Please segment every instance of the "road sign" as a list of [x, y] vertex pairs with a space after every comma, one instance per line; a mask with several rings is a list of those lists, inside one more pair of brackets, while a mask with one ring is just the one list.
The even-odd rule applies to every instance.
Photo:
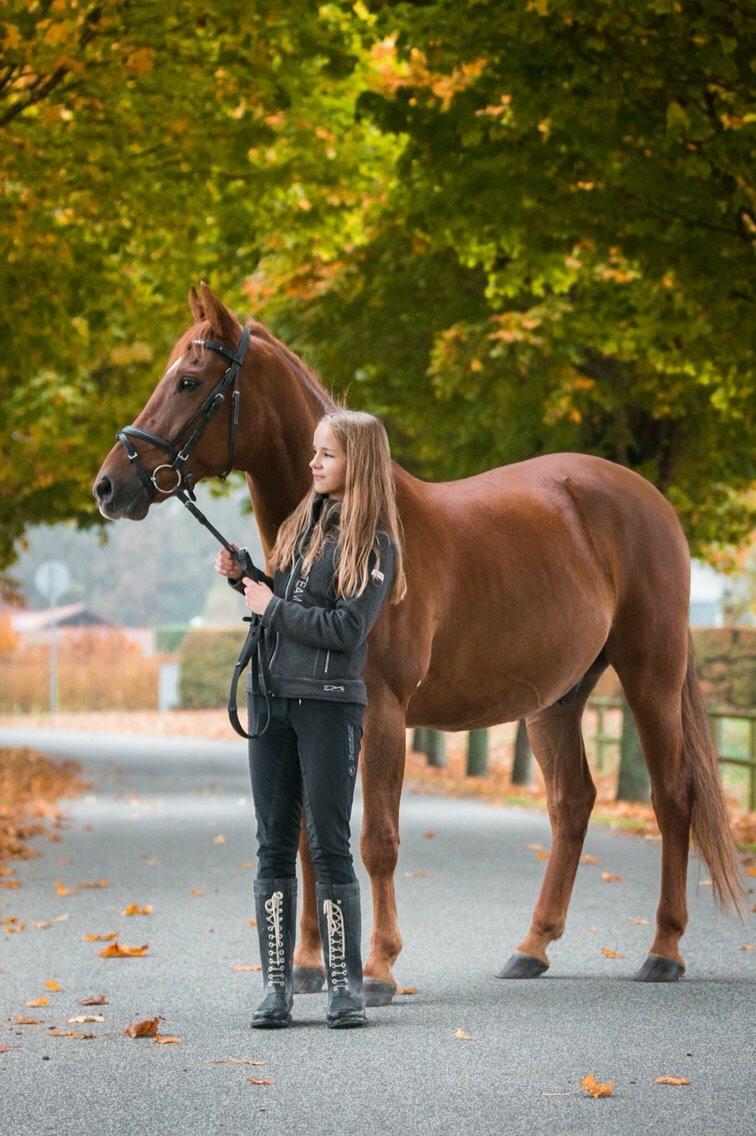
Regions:
[[62, 561], [50, 560], [39, 565], [35, 573], [34, 579], [36, 588], [48, 601], [52, 607], [66, 591], [70, 582], [70, 574], [68, 568]]

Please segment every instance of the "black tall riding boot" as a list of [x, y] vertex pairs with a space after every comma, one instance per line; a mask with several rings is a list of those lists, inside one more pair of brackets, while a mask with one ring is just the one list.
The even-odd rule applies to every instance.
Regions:
[[297, 879], [254, 879], [254, 889], [256, 917], [265, 993], [262, 1001], [255, 1010], [251, 1026], [255, 1028], [281, 1028], [290, 1024], [293, 1001], [293, 957], [296, 933]]
[[366, 1025], [361, 956], [361, 917], [359, 880], [351, 883], [327, 885], [316, 881], [316, 894], [319, 927], [326, 969], [329, 1004], [327, 1018], [329, 1029]]

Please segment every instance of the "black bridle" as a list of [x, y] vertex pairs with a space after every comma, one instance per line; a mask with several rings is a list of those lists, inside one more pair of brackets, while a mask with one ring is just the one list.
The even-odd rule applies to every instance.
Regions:
[[[191, 343], [204, 347], [228, 359], [229, 365], [221, 379], [199, 407], [170, 440], [133, 425], [126, 426], [116, 435], [138, 475], [152, 503], [158, 493], [178, 498], [203, 526], [207, 528], [241, 566], [244, 574], [259, 582], [265, 579], [265, 574], [254, 565], [246, 548], [235, 549], [208, 520], [195, 504], [194, 476], [185, 466], [190, 453], [224, 400], [228, 389], [233, 386], [229, 424], [229, 448], [227, 469], [216, 476], [225, 480], [233, 469], [239, 413], [238, 374], [246, 356], [251, 334], [250, 329], [244, 326], [237, 349], [233, 352], [222, 344], [204, 339], [193, 339]], [[258, 650], [259, 665], [267, 688], [271, 685], [267, 663], [259, 646], [261, 635], [261, 619], [257, 614], [243, 617], [251, 626], [235, 666], [228, 706], [229, 717], [236, 732], [247, 738], [255, 736], [245, 732], [239, 721], [236, 702], [236, 690], [241, 673]], [[145, 441], [165, 451], [172, 461], [158, 465], [149, 475], [142, 465], [129, 437]], [[162, 488], [157, 475], [164, 469], [172, 471], [177, 476], [175, 485], [167, 489]], [[176, 443], [197, 419], [201, 419], [186, 442], [177, 450]], [[265, 730], [270, 720], [269, 688], [265, 693], [268, 715]]]
[[[133, 425], [124, 427], [116, 436], [123, 446], [152, 502], [158, 493], [179, 496], [186, 505], [185, 494], [194, 502], [194, 475], [184, 467], [192, 450], [224, 400], [229, 387], [233, 386], [229, 424], [229, 454], [227, 469], [217, 476], [225, 480], [233, 468], [239, 412], [238, 374], [245, 358], [251, 335], [249, 327], [244, 327], [236, 351], [231, 351], [222, 344], [203, 339], [193, 339], [192, 343], [206, 348], [228, 359], [229, 365], [222, 378], [198, 408], [170, 440]], [[138, 454], [128, 437], [144, 440], [165, 451], [171, 458], [171, 462], [158, 465], [149, 475], [140, 462]], [[172, 471], [176, 477], [176, 484], [166, 489], [159, 484], [158, 474], [164, 469]], [[199, 417], [199, 423], [180, 449], [176, 449], [176, 443]]]

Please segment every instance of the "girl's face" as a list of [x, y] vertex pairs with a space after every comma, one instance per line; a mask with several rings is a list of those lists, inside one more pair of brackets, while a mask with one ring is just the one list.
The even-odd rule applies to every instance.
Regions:
[[343, 499], [345, 486], [346, 468], [346, 455], [340, 446], [327, 423], [320, 423], [316, 428], [313, 439], [312, 456], [310, 463], [316, 491], [329, 494], [332, 498]]

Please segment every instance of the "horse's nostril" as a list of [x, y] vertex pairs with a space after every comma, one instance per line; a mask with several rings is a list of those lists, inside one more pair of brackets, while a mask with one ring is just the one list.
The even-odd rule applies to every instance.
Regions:
[[95, 495], [98, 500], [103, 503], [109, 502], [113, 495], [113, 486], [109, 477], [103, 476], [96, 484], [94, 488]]

